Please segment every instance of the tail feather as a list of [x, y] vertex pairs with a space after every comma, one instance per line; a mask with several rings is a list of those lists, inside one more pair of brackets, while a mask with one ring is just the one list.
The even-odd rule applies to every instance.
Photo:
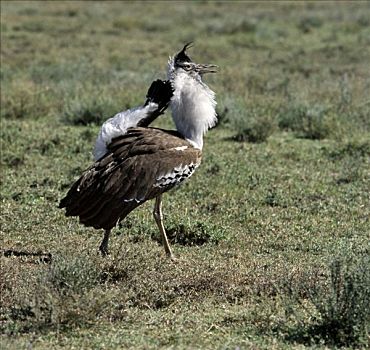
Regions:
[[146, 94], [147, 99], [144, 105], [145, 106], [150, 103], [154, 103], [158, 104], [158, 108], [145, 118], [139, 121], [137, 127], [146, 127], [154, 120], [160, 115], [164, 113], [168, 106], [173, 95], [173, 88], [169, 80], [163, 81], [158, 79], [158, 80], [153, 81], [151, 85], [148, 90], [147, 95]]
[[170, 81], [166, 80], [165, 82], [159, 79], [154, 81], [153, 81], [151, 85], [148, 90], [146, 97], [147, 97], [145, 104], [146, 106], [149, 102], [153, 102], [158, 104], [160, 108], [167, 107], [173, 95], [173, 89]]

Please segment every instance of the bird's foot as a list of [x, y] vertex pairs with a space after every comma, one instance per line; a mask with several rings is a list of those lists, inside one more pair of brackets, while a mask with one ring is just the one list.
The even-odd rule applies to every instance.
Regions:
[[109, 229], [107, 230], [105, 230], [103, 239], [99, 247], [99, 249], [103, 257], [107, 257], [105, 256], [109, 255], [108, 247], [109, 237], [111, 230]]
[[109, 252], [107, 248], [108, 247], [100, 246], [99, 249], [100, 252], [103, 257], [107, 257], [105, 256], [109, 255]]
[[171, 252], [171, 254], [167, 254], [168, 259], [172, 262], [177, 263], [180, 261], [179, 258], [175, 257]]

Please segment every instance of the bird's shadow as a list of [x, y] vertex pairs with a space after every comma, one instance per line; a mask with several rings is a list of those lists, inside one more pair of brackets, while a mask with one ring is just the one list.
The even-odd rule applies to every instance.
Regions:
[[0, 250], [1, 255], [2, 255], [7, 258], [15, 257], [24, 258], [22, 260], [28, 263], [33, 263], [37, 264], [41, 263], [46, 264], [50, 264], [52, 261], [52, 253], [36, 252], [22, 251], [10, 249], [6, 249], [4, 250]]

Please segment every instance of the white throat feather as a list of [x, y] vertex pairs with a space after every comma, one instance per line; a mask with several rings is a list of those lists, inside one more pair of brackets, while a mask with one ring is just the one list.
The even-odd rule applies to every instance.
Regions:
[[184, 70], [180, 68], [175, 71], [173, 58], [170, 58], [168, 64], [168, 78], [171, 82], [174, 89], [174, 93], [170, 103], [170, 107], [172, 111], [172, 116], [178, 131], [196, 148], [202, 149], [203, 145], [203, 135], [212, 127], [216, 124], [217, 120], [215, 108], [216, 107], [215, 94], [206, 84], [202, 82], [200, 76], [196, 77], [191, 76]]

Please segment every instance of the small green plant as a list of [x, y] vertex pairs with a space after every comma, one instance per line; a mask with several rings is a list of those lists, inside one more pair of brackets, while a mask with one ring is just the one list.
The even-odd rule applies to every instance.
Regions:
[[325, 106], [317, 105], [310, 106], [303, 104], [293, 104], [282, 110], [279, 115], [278, 122], [280, 128], [294, 131], [298, 137], [318, 140], [326, 138], [330, 134], [332, 126], [329, 121], [328, 110]]
[[307, 33], [311, 31], [314, 28], [318, 28], [322, 26], [322, 21], [320, 18], [312, 16], [305, 16], [307, 17], [303, 17], [299, 22], [297, 26], [303, 33]]
[[370, 141], [361, 141], [355, 140], [346, 143], [335, 149], [328, 152], [327, 153], [328, 158], [334, 161], [344, 159], [348, 157], [359, 159], [365, 158], [370, 156]]
[[[177, 244], [185, 246], [195, 246], [193, 245], [201, 246], [208, 243], [212, 243], [217, 244], [221, 240], [225, 239], [225, 234], [223, 230], [212, 225], [207, 223], [197, 222], [193, 224], [180, 224], [172, 226], [167, 229], [167, 234], [169, 241], [173, 244]], [[152, 238], [160, 243], [162, 243], [160, 238], [157, 233], [152, 235]]]
[[322, 294], [315, 291], [311, 296], [311, 300], [318, 312], [321, 318], [311, 329], [319, 333], [327, 342], [342, 346], [358, 345], [366, 336], [369, 331], [370, 313], [370, 260], [368, 256], [354, 264], [351, 260], [344, 260], [338, 259], [333, 262], [330, 267], [330, 288], [328, 294]]
[[96, 293], [94, 288], [101, 283], [101, 272], [98, 267], [90, 257], [86, 256], [82, 256], [74, 258], [57, 256], [53, 258], [52, 262], [46, 270], [41, 270], [35, 278], [34, 283], [14, 298], [13, 306], [6, 311], [5, 316], [8, 324], [0, 329], [6, 334], [26, 332], [50, 328], [58, 328], [72, 325], [85, 323], [93, 320], [102, 305], [100, 302], [104, 303], [104, 297], [98, 302], [99, 297], [93, 297]]
[[[299, 292], [290, 290], [289, 293], [300, 306], [298, 309], [305, 309], [305, 313], [310, 316], [303, 317], [296, 309], [293, 314], [298, 322], [298, 328], [289, 334], [288, 338], [291, 340], [306, 343], [324, 343], [328, 345], [337, 346], [359, 346], [364, 344], [369, 334], [370, 316], [369, 310], [370, 306], [370, 261], [369, 256], [364, 256], [359, 259], [354, 257], [338, 258], [333, 261], [329, 268], [329, 278], [327, 283], [323, 283], [318, 280], [313, 284], [304, 286]], [[301, 299], [306, 298], [312, 307], [308, 307], [306, 302]], [[291, 313], [293, 309], [288, 312]]]
[[265, 197], [263, 203], [266, 205], [273, 207], [277, 206], [286, 207], [286, 205], [284, 202], [283, 196], [277, 190], [272, 188], [273, 189], [269, 189], [268, 192]]
[[354, 140], [330, 150], [325, 150], [324, 154], [332, 161], [338, 163], [338, 170], [335, 175], [335, 179], [337, 184], [345, 184], [357, 181], [362, 179], [364, 174], [363, 169], [364, 164], [364, 160], [370, 156], [370, 142], [366, 141], [358, 140]]
[[66, 107], [62, 114], [62, 119], [66, 124], [77, 125], [84, 125], [95, 124], [99, 125], [119, 111], [112, 99], [109, 98], [103, 95], [94, 96], [92, 95], [87, 95], [82, 97], [77, 98], [70, 102]]
[[233, 22], [227, 21], [220, 21], [219, 19], [215, 22], [207, 26], [206, 30], [210, 33], [230, 35], [234, 35], [240, 33], [254, 33], [257, 28], [257, 22], [253, 19], [247, 19], [243, 18], [242, 20], [234, 21]]
[[342, 165], [339, 173], [336, 179], [336, 183], [339, 184], [346, 184], [354, 182], [361, 179], [362, 178], [361, 163], [361, 158], [355, 158], [347, 157], [341, 161]]
[[64, 257], [58, 257], [53, 259], [53, 263], [51, 264], [49, 270], [40, 278], [44, 279], [43, 283], [50, 285], [51, 288], [60, 294], [64, 294], [80, 292], [84, 292], [94, 287], [99, 279], [99, 270], [92, 260], [88, 257], [77, 257], [72, 259]]
[[23, 120], [24, 119], [36, 119], [49, 114], [55, 107], [49, 93], [48, 89], [35, 84], [29, 81], [20, 83], [18, 82], [6, 86], [8, 93], [6, 94], [1, 94], [1, 117], [3, 118]]
[[340, 89], [340, 99], [339, 110], [344, 111], [344, 110], [348, 110], [352, 103], [352, 92], [351, 87], [348, 81], [348, 77], [346, 73], [340, 81], [339, 85]]
[[265, 108], [257, 106], [251, 107], [246, 106], [243, 101], [235, 100], [230, 109], [228, 118], [230, 121], [230, 126], [236, 133], [233, 137], [234, 140], [244, 142], [260, 143], [266, 141], [269, 136], [271, 135], [275, 128], [275, 123], [268, 110]]
[[250, 119], [248, 125], [246, 125], [240, 130], [241, 131], [234, 136], [235, 140], [240, 141], [246, 141], [254, 143], [260, 143], [266, 141], [268, 137], [272, 134], [273, 129], [273, 124], [270, 118], [263, 116], [262, 117], [254, 118]]

